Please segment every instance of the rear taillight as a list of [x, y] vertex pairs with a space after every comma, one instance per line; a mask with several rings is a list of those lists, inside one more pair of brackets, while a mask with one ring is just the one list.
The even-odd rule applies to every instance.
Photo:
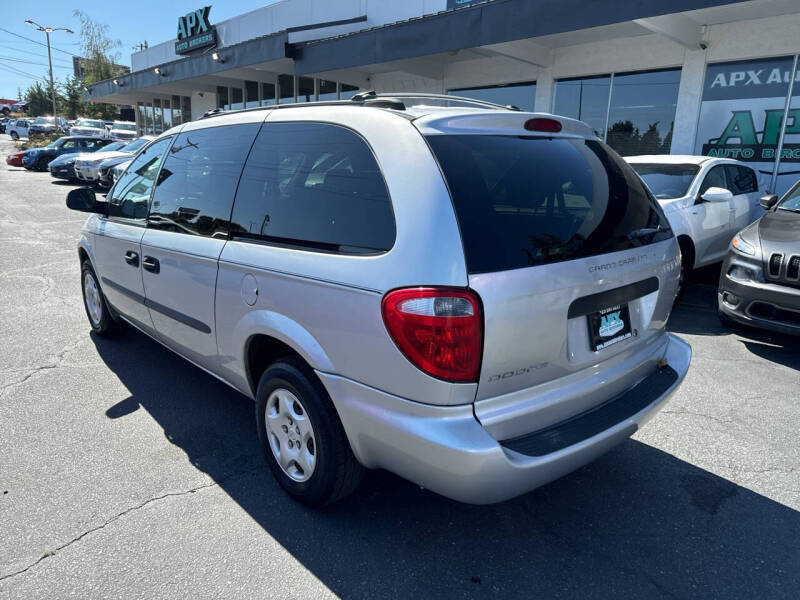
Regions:
[[475, 293], [469, 290], [446, 288], [410, 288], [392, 291], [384, 297], [382, 308], [385, 325], [396, 345], [413, 364], [429, 375], [452, 382], [476, 382], [479, 374], [482, 340], [482, 317], [479, 299]]
[[548, 133], [558, 133], [562, 131], [562, 124], [558, 120], [550, 118], [535, 117], [527, 120], [524, 124], [524, 128], [529, 131], [532, 131]]

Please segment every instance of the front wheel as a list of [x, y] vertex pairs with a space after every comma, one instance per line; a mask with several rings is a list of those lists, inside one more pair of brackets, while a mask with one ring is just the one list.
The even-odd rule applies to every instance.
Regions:
[[82, 266], [82, 288], [84, 304], [89, 321], [93, 331], [99, 335], [104, 336], [109, 336], [118, 332], [119, 328], [119, 324], [112, 315], [107, 304], [90, 261], [86, 260]]
[[48, 166], [52, 159], [53, 158], [47, 157], [41, 157], [36, 160], [35, 169], [38, 171], [43, 171], [47, 170]]
[[256, 393], [256, 415], [258, 432], [267, 463], [281, 487], [295, 499], [307, 505], [317, 507], [332, 503], [351, 493], [361, 480], [363, 469], [354, 456], [337, 414], [324, 388], [309, 367], [299, 359], [287, 358], [272, 364], [262, 376]]
[[19, 136], [17, 132], [16, 131], [12, 131], [10, 134], [12, 140], [17, 141], [19, 140]]

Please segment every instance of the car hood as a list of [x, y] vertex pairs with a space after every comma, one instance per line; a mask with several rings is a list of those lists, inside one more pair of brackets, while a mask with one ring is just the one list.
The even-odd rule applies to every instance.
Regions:
[[86, 158], [93, 161], [98, 160], [102, 161], [104, 160], [122, 157], [130, 158], [130, 154], [116, 151], [100, 151], [93, 153], [89, 154], [81, 158]]
[[[759, 234], [762, 244], [762, 248], [767, 252], [766, 244], [771, 247], [788, 244], [792, 246], [795, 252], [800, 252], [800, 213], [795, 213], [787, 211], [776, 210], [769, 212], [762, 217], [759, 222]], [[774, 252], [781, 252], [782, 250], [773, 249]]]
[[84, 153], [66, 153], [61, 155], [55, 159], [50, 163], [51, 166], [55, 166], [62, 165], [74, 160], [83, 158], [85, 156], [90, 156]]

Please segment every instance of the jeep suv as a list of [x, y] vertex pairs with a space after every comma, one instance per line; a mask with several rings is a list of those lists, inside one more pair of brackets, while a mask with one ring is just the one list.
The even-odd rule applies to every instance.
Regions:
[[681, 271], [679, 246], [660, 208], [635, 172], [582, 122], [549, 115], [525, 113], [475, 101], [363, 93], [351, 100], [220, 113], [176, 127], [158, 137], [136, 156], [102, 202], [88, 189], [72, 190], [68, 207], [94, 213], [85, 223], [78, 246], [86, 311], [93, 331], [108, 335], [125, 321], [255, 400], [258, 432], [269, 467], [288, 494], [312, 506], [332, 502], [354, 489], [364, 468], [384, 468], [440, 494], [469, 503], [491, 503], [516, 496], [574, 470], [629, 437], [659, 409], [688, 372], [690, 346], [665, 331]]

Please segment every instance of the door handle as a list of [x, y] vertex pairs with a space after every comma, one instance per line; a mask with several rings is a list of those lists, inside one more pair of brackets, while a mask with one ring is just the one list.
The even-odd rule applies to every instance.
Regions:
[[160, 273], [160, 265], [159, 260], [153, 257], [145, 255], [143, 259], [142, 264], [143, 268], [147, 270], [156, 274]]
[[137, 267], [139, 266], [139, 256], [136, 252], [130, 251], [125, 252], [125, 261], [130, 265]]

